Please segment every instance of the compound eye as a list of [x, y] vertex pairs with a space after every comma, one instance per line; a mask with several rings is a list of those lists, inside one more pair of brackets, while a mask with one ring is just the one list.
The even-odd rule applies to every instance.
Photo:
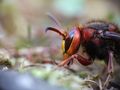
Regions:
[[64, 60], [65, 59], [74, 54], [77, 53], [78, 50], [80, 45], [80, 41], [81, 35], [79, 29], [75, 28], [73, 28], [73, 30], [68, 34], [64, 40], [63, 44], [63, 48], [64, 52], [63, 51], [64, 56]]
[[64, 45], [65, 43], [65, 48], [64, 52], [66, 53], [68, 49], [69, 49], [73, 39], [74, 35], [74, 31], [71, 31], [68, 36], [65, 40]]

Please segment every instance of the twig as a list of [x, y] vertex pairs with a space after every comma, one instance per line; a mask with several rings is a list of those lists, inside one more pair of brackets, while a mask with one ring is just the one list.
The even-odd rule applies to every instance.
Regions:
[[98, 79], [99, 83], [99, 86], [100, 90], [103, 90], [103, 86], [102, 85], [101, 79]]

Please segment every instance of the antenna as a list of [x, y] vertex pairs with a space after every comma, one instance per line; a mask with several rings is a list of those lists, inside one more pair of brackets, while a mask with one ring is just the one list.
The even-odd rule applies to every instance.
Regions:
[[55, 24], [60, 28], [62, 28], [62, 25], [61, 24], [56, 17], [54, 17], [51, 13], [47, 12], [46, 15], [53, 21], [54, 21]]

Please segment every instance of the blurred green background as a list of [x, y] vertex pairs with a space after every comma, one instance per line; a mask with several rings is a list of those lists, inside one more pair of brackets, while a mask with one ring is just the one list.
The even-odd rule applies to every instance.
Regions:
[[[84, 24], [89, 21], [94, 20], [103, 20], [115, 23], [119, 28], [120, 22], [120, 0], [0, 0], [0, 65], [9, 66], [8, 68], [16, 69], [22, 72], [25, 68], [30, 66], [32, 70], [31, 70], [35, 75], [40, 77], [45, 80], [51, 81], [52, 80], [54, 84], [63, 85], [65, 87], [69, 86], [73, 90], [88, 90], [88, 88], [88, 87], [84, 89], [80, 89], [80, 87], [84, 87], [83, 85], [84, 79], [88, 79], [92, 77], [97, 77], [97, 73], [99, 75], [105, 65], [103, 61], [96, 61], [91, 65], [87, 67], [82, 66], [82, 65], [77, 63], [77, 62], [70, 67], [71, 69], [62, 68], [62, 69], [53, 64], [47, 65], [49, 64], [43, 64], [42, 61], [45, 61], [62, 60], [62, 55], [60, 47], [61, 47], [61, 37], [60, 37], [55, 33], [49, 32], [45, 33], [45, 29], [50, 26], [55, 27], [68, 31], [73, 27], [79, 24]], [[57, 26], [54, 21], [50, 19], [47, 15], [48, 12], [60, 21], [62, 27]], [[67, 71], [72, 71], [76, 70], [74, 74]], [[36, 65], [36, 64], [40, 64], [41, 65]], [[36, 67], [35, 69], [32, 67]], [[89, 82], [88, 85], [90, 87]]]
[[118, 0], [0, 0], [0, 46], [3, 47], [15, 47], [17, 48], [34, 46], [38, 46], [42, 45], [43, 46], [50, 46], [48, 45], [54, 46], [52, 45], [57, 46], [56, 48], [60, 47], [60, 38], [57, 38], [60, 36], [58, 36], [53, 33], [49, 33], [45, 34], [44, 31], [46, 27], [50, 26], [57, 27], [53, 21], [46, 15], [46, 13], [50, 13], [59, 20], [61, 24], [63, 29], [68, 30], [72, 27], [79, 23], [81, 23], [83, 24], [88, 21], [93, 20], [99, 19], [104, 20], [115, 22], [116, 24], [120, 25], [120, 10], [119, 5], [120, 1]]
[[[60, 37], [54, 33], [50, 32], [45, 33], [45, 29], [49, 26], [56, 27], [63, 30], [68, 31], [73, 27], [79, 24], [84, 24], [89, 21], [94, 20], [103, 20], [107, 21], [112, 22], [119, 26], [120, 24], [120, 5], [119, 7], [120, 1], [118, 0], [68, 0], [0, 0], [0, 47], [5, 49], [9, 51], [9, 54], [12, 54], [12, 56], [16, 56], [16, 54], [25, 55], [31, 52], [39, 53], [39, 55], [37, 54], [40, 58], [44, 59], [44, 57], [47, 57], [47, 59], [57, 59], [61, 60], [62, 59], [61, 46], [61, 37]], [[47, 13], [49, 13], [59, 21], [62, 27], [58, 27], [52, 19], [47, 16]], [[23, 48], [27, 49], [28, 50], [24, 50]], [[31, 61], [35, 61], [34, 59]], [[21, 50], [22, 47], [23, 50]]]

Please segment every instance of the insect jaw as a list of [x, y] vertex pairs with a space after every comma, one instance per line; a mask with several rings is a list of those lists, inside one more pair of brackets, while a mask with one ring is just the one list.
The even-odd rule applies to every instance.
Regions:
[[67, 33], [65, 32], [59, 31], [58, 29], [51, 27], [47, 27], [45, 31], [45, 32], [49, 31], [49, 30], [57, 33], [64, 38], [62, 39], [65, 40], [67, 35]]

